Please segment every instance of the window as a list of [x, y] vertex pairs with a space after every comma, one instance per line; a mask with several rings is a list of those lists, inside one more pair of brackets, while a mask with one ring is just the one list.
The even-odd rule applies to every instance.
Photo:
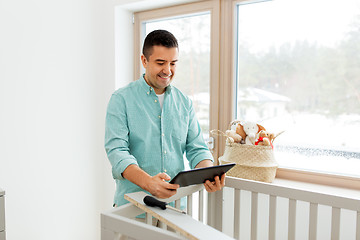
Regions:
[[[318, 0], [314, 1], [306, 0], [247, 1], [231, 0], [227, 1], [205, 1], [143, 12], [135, 14], [135, 50], [135, 56], [139, 55], [143, 37], [151, 29], [162, 27], [176, 33], [182, 29], [177, 24], [185, 21], [192, 25], [191, 21], [199, 17], [209, 16], [210, 20], [202, 20], [204, 25], [196, 27], [200, 34], [204, 33], [202, 27], [207, 28], [206, 35], [210, 34], [210, 41], [201, 41], [205, 46], [210, 45], [209, 64], [202, 64], [201, 67], [209, 66], [209, 81], [206, 90], [177, 85], [196, 101], [197, 97], [195, 89], [202, 93], [208, 91], [210, 97], [203, 98], [210, 102], [206, 107], [197, 102], [198, 108], [209, 109], [206, 114], [209, 118], [208, 123], [198, 114], [204, 133], [209, 129], [218, 129], [225, 131], [232, 120], [236, 119], [260, 122], [268, 131], [277, 133], [286, 130], [274, 141], [276, 158], [279, 163], [282, 176], [289, 179], [296, 173], [299, 181], [305, 181], [308, 177], [313, 182], [325, 183], [332, 180], [347, 179], [338, 186], [350, 186], [352, 181], [358, 182], [360, 178], [360, 150], [356, 135], [360, 131], [360, 2], [356, 0], [332, 1]], [[213, 154], [215, 159], [223, 154], [225, 143], [222, 138], [217, 138]], [[135, 75], [140, 75], [140, 62], [135, 62]], [[175, 85], [185, 83], [178, 74], [179, 79], [175, 80]], [[187, 60], [184, 67], [190, 67]], [[186, 49], [183, 53], [190, 54]]]
[[235, 114], [237, 119], [259, 121], [267, 130], [275, 133], [285, 130], [274, 142], [276, 157], [281, 167], [360, 177], [360, 150], [358, 138], [360, 131], [360, 2], [356, 0], [333, 1], [319, 0], [277, 0], [262, 2], [240, 2], [236, 5], [237, 21], [236, 93]]

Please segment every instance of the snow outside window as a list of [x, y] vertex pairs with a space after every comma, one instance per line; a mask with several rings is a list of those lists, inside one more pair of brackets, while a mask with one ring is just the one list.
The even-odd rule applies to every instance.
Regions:
[[336, 174], [355, 176], [360, 177], [360, 145], [359, 141], [360, 127], [360, 2], [356, 0], [330, 1], [321, 0], [278, 0], [254, 3], [246, 2], [237, 6], [237, 84], [236, 119], [258, 121], [270, 132], [286, 131], [274, 141], [276, 157], [280, 165], [284, 167]]

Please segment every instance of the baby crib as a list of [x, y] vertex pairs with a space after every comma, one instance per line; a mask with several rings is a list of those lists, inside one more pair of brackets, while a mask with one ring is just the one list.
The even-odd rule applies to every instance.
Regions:
[[[110, 210], [101, 214], [101, 240], [119, 239], [120, 234], [128, 236], [132, 239], [228, 239], [262, 239], [278, 240], [285, 239], [303, 239], [360, 240], [360, 191], [333, 191], [337, 188], [318, 188], [316, 191], [305, 186], [295, 186], [292, 182], [279, 179], [272, 183], [266, 183], [230, 177], [226, 177], [226, 184], [224, 189], [215, 193], [207, 193], [200, 184], [183, 188], [172, 198], [166, 200], [169, 202], [175, 200], [175, 207], [180, 207], [180, 198], [185, 196], [187, 200], [187, 215], [192, 217], [194, 223], [183, 231], [168, 231], [166, 226], [169, 222], [151, 212], [146, 213], [148, 225], [131, 219], [145, 211], [136, 204], [131, 203]], [[161, 220], [160, 227], [155, 227], [150, 224], [153, 215]], [[197, 231], [202, 225], [206, 225], [209, 233], [206, 237]], [[171, 226], [173, 228], [181, 227], [181, 221], [175, 219]], [[219, 237], [212, 229], [221, 233], [223, 237]], [[194, 234], [185, 234], [189, 231]]]

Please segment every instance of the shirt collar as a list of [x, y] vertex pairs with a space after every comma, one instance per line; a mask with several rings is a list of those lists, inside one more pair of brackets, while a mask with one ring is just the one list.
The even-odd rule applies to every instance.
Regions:
[[[143, 88], [146, 92], [146, 93], [150, 94], [149, 93], [154, 91], [154, 90], [151, 86], [150, 87], [147, 83], [144, 77], [145, 75], [144, 73], [140, 79], [139, 78], [141, 88]], [[166, 87], [165, 92], [166, 94], [170, 94], [172, 87], [171, 85], [170, 85]]]

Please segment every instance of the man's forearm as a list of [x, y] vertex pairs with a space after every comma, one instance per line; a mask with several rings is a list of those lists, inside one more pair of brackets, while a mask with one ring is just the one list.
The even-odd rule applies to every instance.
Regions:
[[194, 167], [196, 168], [200, 168], [209, 167], [214, 165], [212, 161], [208, 159], [206, 159], [201, 161]]
[[135, 164], [131, 164], [126, 168], [122, 174], [123, 177], [133, 183], [137, 185], [143, 189], [147, 191], [148, 191], [146, 182], [147, 183], [151, 181], [151, 176]]

